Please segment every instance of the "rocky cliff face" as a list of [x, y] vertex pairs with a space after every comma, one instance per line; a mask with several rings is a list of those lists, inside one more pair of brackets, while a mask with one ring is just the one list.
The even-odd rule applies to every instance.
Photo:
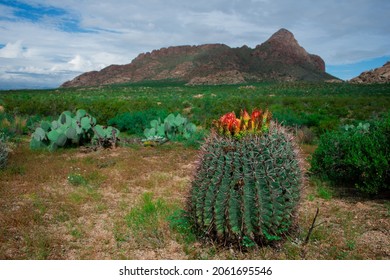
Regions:
[[348, 82], [355, 83], [390, 83], [390, 61], [389, 61], [381, 67], [373, 70], [362, 72], [359, 76], [352, 79]]
[[288, 65], [300, 65], [305, 66], [319, 72], [325, 72], [325, 64], [323, 60], [318, 56], [307, 53], [305, 49], [299, 45], [297, 41], [292, 33], [285, 29], [281, 29], [270, 37], [267, 41], [260, 45], [255, 48], [254, 55], [259, 57], [265, 61], [271, 64], [277, 62]]
[[87, 72], [70, 81], [64, 83], [61, 87], [68, 87], [91, 86], [132, 82], [166, 80], [172, 80], [181, 81], [191, 85], [198, 84], [234, 84], [252, 81], [260, 81], [269, 80], [288, 81], [303, 80], [314, 81], [334, 79], [331, 75], [325, 73], [325, 62], [318, 56], [307, 53], [298, 43], [291, 32], [285, 29], [281, 29], [270, 37], [267, 41], [253, 49], [246, 46], [239, 48], [231, 48], [223, 44], [209, 44], [197, 46], [180, 46], [164, 48], [141, 54], [129, 64], [123, 65], [112, 65], [99, 71]]

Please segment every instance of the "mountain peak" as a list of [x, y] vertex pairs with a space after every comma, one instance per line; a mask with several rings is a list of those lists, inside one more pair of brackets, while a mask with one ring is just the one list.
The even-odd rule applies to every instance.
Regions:
[[272, 47], [277, 46], [281, 46], [286, 47], [284, 46], [297, 47], [295, 48], [300, 47], [292, 32], [284, 28], [282, 28], [276, 32], [266, 41], [261, 45], [272, 45]]
[[299, 44], [295, 38], [293, 33], [284, 28], [282, 28], [275, 33], [266, 41], [260, 45], [256, 46], [255, 55], [262, 59], [264, 61], [269, 61], [273, 62], [278, 61], [286, 65], [304, 65], [305, 68], [312, 69], [316, 71], [325, 72], [325, 64], [323, 60], [318, 56], [307, 53], [305, 49], [301, 46]]
[[282, 28], [272, 35], [267, 41], [253, 49], [248, 47], [232, 48], [222, 44], [211, 44], [196, 46], [180, 46], [164, 48], [141, 54], [129, 64], [123, 65], [113, 65], [105, 68], [98, 72], [96, 71], [85, 73], [61, 85], [64, 87], [85, 86], [146, 81], [154, 80], [158, 81], [169, 80], [181, 81], [190, 84], [234, 84], [255, 81], [265, 81], [269, 80], [286, 81], [306, 80], [321, 81], [335, 78], [325, 72], [325, 62], [318, 56], [307, 53], [304, 48], [300, 46], [292, 33], [286, 29]]
[[269, 40], [295, 40], [293, 33], [288, 30], [284, 28], [282, 28], [276, 32], [271, 36]]

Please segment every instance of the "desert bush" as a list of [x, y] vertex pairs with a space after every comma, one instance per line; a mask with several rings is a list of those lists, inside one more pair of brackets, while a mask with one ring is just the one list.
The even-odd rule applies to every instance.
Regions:
[[337, 128], [340, 124], [340, 120], [334, 116], [331, 115], [329, 116], [325, 114], [298, 112], [288, 109], [283, 109], [283, 110], [275, 112], [274, 117], [277, 121], [281, 123], [285, 126], [288, 126], [296, 128], [301, 128], [309, 133], [306, 129], [310, 129], [312, 136], [319, 136], [325, 132]]
[[[275, 111], [273, 116], [279, 123], [283, 123], [283, 125], [287, 126], [296, 127], [300, 127], [305, 125], [311, 127], [309, 126], [313, 126], [318, 125], [319, 121], [320, 120], [316, 120], [315, 123], [311, 123], [313, 122], [311, 119], [314, 119], [311, 115], [299, 114], [291, 110], [285, 109], [281, 111]], [[308, 124], [306, 120], [308, 119], [310, 118], [310, 124]]]
[[328, 132], [321, 136], [317, 150], [313, 154], [311, 162], [311, 171], [319, 176], [329, 180], [340, 186], [351, 186], [364, 193], [369, 194], [375, 194], [390, 188], [390, 114], [389, 114], [381, 120], [372, 121], [355, 125], [348, 125], [337, 131]]
[[3, 140], [4, 139], [0, 138], [0, 169], [6, 168], [4, 167], [6, 166], [8, 159], [8, 150], [7, 146]]
[[183, 142], [184, 146], [192, 148], [199, 149], [203, 144], [205, 140], [208, 136], [209, 132], [209, 130], [201, 129], [198, 128], [188, 139], [185, 139], [181, 142]]
[[118, 115], [108, 121], [108, 124], [116, 127], [121, 131], [125, 131], [130, 134], [142, 135], [145, 129], [149, 126], [151, 121], [155, 119], [161, 118], [161, 119], [165, 118], [168, 114], [166, 110], [150, 109], [144, 111], [126, 112]]
[[1, 133], [11, 139], [12, 138], [28, 133], [28, 118], [17, 115], [11, 115], [5, 112], [0, 110], [0, 133]]

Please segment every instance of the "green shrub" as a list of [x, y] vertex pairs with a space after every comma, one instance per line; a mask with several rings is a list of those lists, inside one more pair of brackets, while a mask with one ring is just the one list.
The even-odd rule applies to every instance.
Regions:
[[384, 119], [370, 122], [365, 124], [360, 124], [357, 126], [349, 125], [338, 131], [328, 132], [321, 136], [317, 150], [313, 154], [311, 162], [311, 171], [320, 176], [333, 182], [338, 185], [352, 186], [364, 193], [371, 194], [376, 194], [386, 189], [389, 189], [390, 183], [390, 112]]
[[322, 116], [316, 113], [312, 114], [302, 112], [298, 113], [290, 109], [286, 109], [284, 108], [280, 111], [275, 111], [273, 117], [279, 122], [286, 126], [290, 126], [295, 127], [295, 126], [300, 127], [304, 126], [309, 127], [317, 127], [324, 118], [324, 116]]
[[150, 124], [153, 119], [164, 118], [168, 115], [167, 111], [165, 110], [150, 109], [144, 111], [126, 112], [118, 115], [108, 121], [108, 124], [116, 127], [121, 131], [125, 131], [130, 134], [142, 135], [144, 131]]
[[302, 112], [300, 114], [288, 109], [283, 110], [275, 112], [273, 117], [279, 122], [286, 126], [309, 129], [314, 134], [311, 136], [319, 136], [325, 132], [336, 128], [340, 125], [340, 120], [336, 117], [332, 116], [322, 115], [315, 113], [311, 114]]
[[197, 149], [201, 147], [205, 140], [208, 135], [208, 131], [207, 131], [203, 129], [197, 129], [197, 131], [192, 134], [190, 138], [183, 140], [184, 146]]
[[0, 111], [0, 133], [11, 139], [15, 137], [15, 136], [19, 136], [28, 133], [28, 118], [16, 115], [11, 115], [7, 113], [3, 112]]

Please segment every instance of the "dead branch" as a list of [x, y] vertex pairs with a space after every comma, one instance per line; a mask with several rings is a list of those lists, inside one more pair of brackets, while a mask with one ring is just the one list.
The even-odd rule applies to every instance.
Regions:
[[317, 207], [316, 213], [310, 228], [304, 242], [303, 243], [304, 246], [308, 244], [309, 240], [313, 230], [316, 226], [315, 224], [317, 217], [319, 213], [319, 208]]

